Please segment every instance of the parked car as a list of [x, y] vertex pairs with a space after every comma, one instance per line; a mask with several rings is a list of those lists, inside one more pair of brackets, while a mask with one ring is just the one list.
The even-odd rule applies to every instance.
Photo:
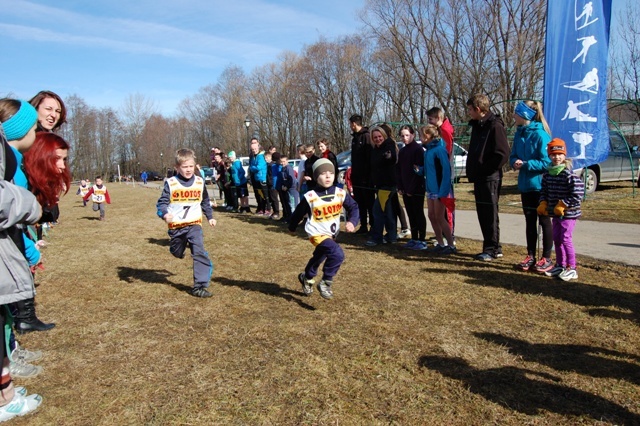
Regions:
[[203, 166], [201, 168], [204, 173], [205, 177], [205, 184], [212, 184], [213, 175], [214, 173], [214, 169], [210, 167]]
[[607, 159], [600, 163], [583, 168], [575, 170], [576, 174], [581, 177], [585, 184], [585, 192], [588, 194], [592, 193], [597, 189], [599, 184], [603, 182], [626, 181], [637, 180], [639, 176], [638, 173], [640, 169], [640, 153], [637, 146], [630, 147], [621, 133], [617, 131], [610, 131], [609, 146], [609, 154]]
[[165, 178], [162, 175], [156, 172], [151, 171], [147, 171], [147, 177], [148, 181], [161, 181]]
[[[454, 153], [454, 181], [458, 182], [462, 177], [466, 177], [466, 161], [468, 152], [461, 146], [454, 142], [453, 155]], [[344, 176], [347, 170], [351, 165], [351, 150], [350, 150], [337, 154], [338, 171], [338, 183], [344, 184]], [[405, 145], [401, 142], [398, 142], [399, 150]], [[421, 144], [421, 141], [415, 142]]]

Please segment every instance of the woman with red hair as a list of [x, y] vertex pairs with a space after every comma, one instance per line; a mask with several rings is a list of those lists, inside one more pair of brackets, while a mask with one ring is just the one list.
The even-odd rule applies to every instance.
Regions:
[[59, 196], [68, 192], [71, 181], [71, 175], [67, 167], [67, 160], [69, 145], [64, 139], [55, 133], [39, 132], [31, 149], [25, 153], [25, 168], [31, 190], [38, 200], [43, 208], [43, 216], [41, 220], [48, 221], [46, 211], [51, 209], [58, 204]]
[[[42, 207], [43, 213], [39, 224], [52, 221], [52, 212], [57, 205], [60, 195], [69, 191], [71, 180], [70, 172], [67, 168], [67, 159], [69, 147], [68, 143], [60, 136], [50, 132], [37, 132], [35, 141], [30, 150], [25, 153], [24, 158], [25, 171], [29, 182], [30, 189]], [[56, 325], [52, 323], [44, 323], [37, 318], [35, 310], [35, 303], [33, 298], [18, 302], [18, 311], [15, 317], [15, 329], [20, 333], [49, 330]]]

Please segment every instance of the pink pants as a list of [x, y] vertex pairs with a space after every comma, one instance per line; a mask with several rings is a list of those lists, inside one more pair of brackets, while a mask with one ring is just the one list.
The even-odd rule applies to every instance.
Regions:
[[575, 251], [572, 240], [573, 231], [576, 224], [576, 219], [562, 219], [554, 217], [552, 222], [553, 232], [553, 239], [555, 247], [556, 257], [556, 264], [560, 265], [564, 267], [569, 267], [575, 269], [576, 265]]

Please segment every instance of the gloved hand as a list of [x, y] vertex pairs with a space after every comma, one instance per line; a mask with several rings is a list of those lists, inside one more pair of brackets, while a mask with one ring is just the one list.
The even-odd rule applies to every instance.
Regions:
[[561, 200], [559, 200], [554, 209], [554, 214], [559, 217], [563, 217], [565, 214], [565, 210], [568, 206]]
[[537, 211], [538, 215], [543, 216], [547, 216], [548, 214], [548, 210], [547, 212], [548, 205], [547, 201], [541, 201], [538, 207], [537, 206]]

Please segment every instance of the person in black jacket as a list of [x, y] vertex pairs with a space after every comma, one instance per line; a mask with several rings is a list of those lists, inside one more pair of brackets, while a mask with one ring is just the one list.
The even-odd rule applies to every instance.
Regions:
[[394, 209], [394, 197], [397, 197], [396, 174], [397, 153], [398, 149], [396, 143], [390, 138], [382, 127], [375, 127], [370, 131], [373, 144], [371, 155], [371, 181], [376, 192], [376, 197], [373, 207], [373, 215], [374, 219], [369, 238], [365, 244], [370, 247], [383, 243], [383, 232], [385, 228], [387, 233], [385, 237], [386, 242], [395, 243], [397, 239], [396, 215]]
[[354, 200], [358, 203], [360, 218], [360, 227], [355, 234], [364, 234], [368, 233], [368, 226], [373, 227], [373, 205], [375, 197], [375, 193], [371, 185], [370, 176], [370, 160], [372, 148], [370, 134], [368, 128], [362, 125], [362, 115], [354, 114], [349, 119], [350, 127], [352, 131], [351, 156], [351, 180], [353, 187]]
[[490, 105], [488, 97], [483, 94], [475, 94], [467, 102], [467, 110], [471, 119], [469, 124], [472, 129], [466, 167], [467, 177], [474, 185], [474, 193], [477, 215], [483, 236], [483, 251], [476, 256], [476, 260], [489, 261], [502, 257], [502, 248], [500, 244], [500, 236], [498, 204], [502, 183], [502, 167], [507, 163], [510, 153], [506, 132], [502, 119], [489, 110]]

